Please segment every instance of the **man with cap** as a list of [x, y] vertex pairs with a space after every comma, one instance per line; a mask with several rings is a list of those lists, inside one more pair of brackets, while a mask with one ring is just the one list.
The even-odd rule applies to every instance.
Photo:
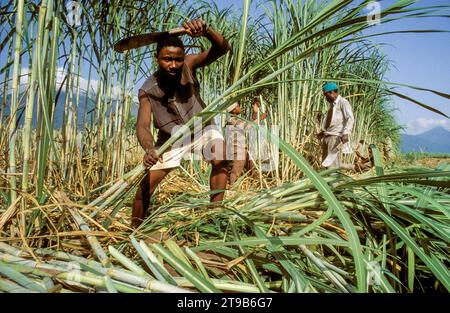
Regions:
[[323, 93], [329, 105], [328, 111], [326, 115], [325, 123], [323, 125], [322, 132], [319, 133], [319, 136], [322, 140], [322, 165], [325, 167], [341, 167], [341, 157], [343, 146], [344, 145], [349, 143], [349, 136], [352, 130], [354, 122], [354, 118], [351, 106], [348, 100], [347, 100], [338, 93], [338, 85], [332, 81], [323, 85]]

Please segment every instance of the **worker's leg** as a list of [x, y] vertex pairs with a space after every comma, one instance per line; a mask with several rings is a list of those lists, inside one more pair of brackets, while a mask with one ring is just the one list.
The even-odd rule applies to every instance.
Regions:
[[146, 211], [149, 207], [150, 195], [149, 190], [150, 192], [149, 183], [149, 171], [141, 181], [138, 187], [134, 198], [132, 211], [131, 224], [133, 228], [138, 226], [141, 223]]
[[222, 201], [224, 197], [224, 190], [225, 190], [228, 177], [228, 173], [225, 159], [220, 161], [212, 161], [212, 170], [210, 178], [210, 187], [211, 191], [222, 190], [221, 192], [212, 194], [210, 198], [212, 202]]
[[204, 128], [200, 139], [195, 140], [192, 145], [194, 152], [201, 148], [203, 158], [212, 163], [212, 169], [210, 179], [210, 187], [211, 191], [217, 191], [217, 193], [212, 193], [210, 198], [211, 202], [223, 201], [224, 193], [228, 179], [226, 144], [221, 132], [215, 127], [209, 126]]
[[171, 170], [171, 168], [165, 169], [155, 170], [149, 171], [140, 184], [137, 191], [134, 199], [133, 206], [131, 222], [131, 226], [134, 228], [141, 224], [149, 207], [150, 199], [153, 193], [158, 185], [163, 179]]
[[340, 148], [339, 145], [341, 142], [341, 138], [338, 136], [332, 136], [335, 137], [334, 142], [334, 146], [333, 150], [335, 151], [337, 149], [338, 151], [337, 156], [331, 167], [337, 168], [341, 168], [342, 166], [342, 146], [341, 144]]
[[231, 171], [230, 172], [230, 176], [229, 181], [230, 179], [230, 184], [233, 184], [241, 175], [246, 164], [247, 160], [233, 160], [232, 165]]
[[341, 166], [341, 162], [342, 148], [338, 148], [339, 144], [340, 144], [341, 140], [339, 136], [335, 136], [331, 135], [330, 136], [326, 136], [324, 139], [324, 147], [326, 150], [325, 159], [329, 154], [336, 153], [337, 151], [337, 155], [335, 159], [328, 168], [338, 168]]
[[220, 192], [211, 194], [211, 202], [223, 201], [224, 196], [224, 192], [228, 178], [227, 162], [226, 157], [226, 146], [225, 142], [221, 139], [214, 139], [207, 144], [212, 146], [209, 148], [212, 153], [212, 161], [211, 159], [212, 169], [210, 179], [210, 187], [211, 191], [224, 190]]
[[[234, 183], [241, 175], [243, 171], [247, 161], [247, 153], [246, 149], [244, 145], [236, 145], [232, 146], [233, 152], [233, 156], [232, 165], [229, 176], [230, 185]], [[227, 149], [229, 148], [231, 147], [227, 147]]]

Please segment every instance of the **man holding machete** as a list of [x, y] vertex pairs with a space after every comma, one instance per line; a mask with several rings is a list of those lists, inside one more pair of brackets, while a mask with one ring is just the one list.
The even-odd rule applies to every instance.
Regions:
[[[155, 150], [168, 140], [176, 127], [184, 124], [203, 109], [205, 105], [200, 96], [200, 86], [195, 75], [196, 69], [210, 64], [229, 51], [231, 47], [225, 38], [206, 24], [201, 18], [182, 23], [185, 31], [189, 36], [194, 37], [205, 36], [213, 45], [208, 49], [197, 54], [185, 54], [184, 46], [180, 38], [175, 36], [168, 36], [158, 40], [155, 57], [158, 64], [158, 70], [145, 81], [138, 93], [139, 107], [136, 128], [138, 140], [145, 151], [143, 161], [144, 165], [151, 169], [142, 181], [135, 196], [132, 213], [131, 224], [134, 228], [141, 224], [149, 207], [150, 198], [158, 185], [172, 169], [178, 167], [184, 155], [194, 149], [203, 149], [203, 155], [206, 159], [205, 152], [206, 146], [210, 149], [211, 153], [212, 172], [210, 178], [210, 187], [212, 191], [219, 190], [210, 197], [211, 202], [222, 201], [228, 177], [225, 156], [225, 143], [220, 132], [215, 129], [209, 129], [187, 146], [173, 148], [159, 157]], [[151, 119], [158, 130], [158, 137], [155, 143], [150, 131]]]

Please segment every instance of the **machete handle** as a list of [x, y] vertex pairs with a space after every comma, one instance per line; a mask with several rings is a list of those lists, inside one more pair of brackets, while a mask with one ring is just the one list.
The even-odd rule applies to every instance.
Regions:
[[173, 36], [177, 36], [186, 34], [187, 33], [185, 28], [183, 27], [179, 27], [172, 29], [168, 31], [169, 35]]

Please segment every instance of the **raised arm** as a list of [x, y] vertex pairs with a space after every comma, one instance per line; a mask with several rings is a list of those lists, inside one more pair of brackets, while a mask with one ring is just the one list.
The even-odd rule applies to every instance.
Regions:
[[150, 131], [151, 121], [151, 105], [149, 100], [145, 92], [140, 89], [138, 94], [139, 102], [139, 107], [136, 126], [136, 131], [138, 140], [140, 144], [145, 151], [143, 162], [146, 167], [149, 167], [153, 165], [158, 161], [158, 157], [154, 145], [154, 140], [152, 135]]
[[[252, 106], [252, 120], [255, 121], [258, 119], [258, 113], [260, 110], [260, 106], [255, 103], [253, 103]], [[266, 113], [260, 113], [259, 118], [260, 121], [266, 120], [265, 119], [267, 115]]]
[[[253, 112], [252, 115], [252, 120], [255, 121], [258, 119], [258, 112]], [[265, 119], [267, 115], [266, 113], [261, 113], [259, 117], [260, 122], [261, 121], [265, 120]]]
[[212, 63], [232, 49], [228, 42], [221, 34], [214, 30], [206, 24], [206, 22], [201, 19], [197, 19], [188, 22], [184, 22], [183, 26], [191, 37], [195, 37], [204, 36], [211, 42], [212, 46], [208, 49], [197, 54], [191, 54], [186, 56], [185, 61], [187, 65], [194, 69], [200, 67], [208, 65]]

